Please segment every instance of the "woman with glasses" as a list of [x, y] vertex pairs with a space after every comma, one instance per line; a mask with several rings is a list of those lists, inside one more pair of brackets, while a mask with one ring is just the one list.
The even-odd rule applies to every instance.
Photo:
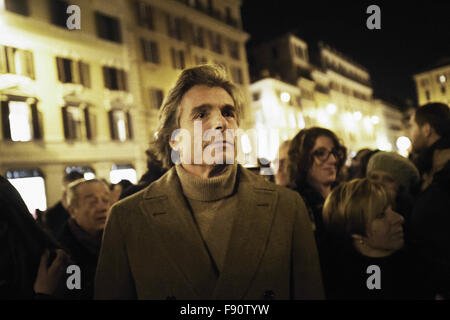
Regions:
[[327, 129], [318, 127], [311, 127], [313, 128], [303, 129], [294, 137], [289, 146], [288, 157], [288, 170], [291, 186], [295, 190], [301, 195], [304, 200], [309, 212], [318, 245], [320, 248], [320, 241], [323, 231], [322, 207], [326, 198], [338, 181], [346, 158], [346, 148], [339, 141], [336, 135], [331, 131]]

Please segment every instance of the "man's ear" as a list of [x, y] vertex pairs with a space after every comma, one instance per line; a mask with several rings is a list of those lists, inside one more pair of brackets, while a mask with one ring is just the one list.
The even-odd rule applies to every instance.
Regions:
[[71, 205], [66, 208], [68, 209], [66, 209], [71, 217], [74, 218], [76, 213], [75, 211], [75, 207], [74, 209], [73, 205]]
[[424, 123], [422, 127], [421, 128], [421, 129], [423, 136], [428, 138], [432, 133], [432, 128], [430, 124], [428, 123]]

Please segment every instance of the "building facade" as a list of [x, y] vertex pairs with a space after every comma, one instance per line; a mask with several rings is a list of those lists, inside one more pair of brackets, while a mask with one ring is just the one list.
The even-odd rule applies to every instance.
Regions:
[[421, 106], [430, 102], [441, 102], [450, 105], [450, 59], [447, 58], [434, 66], [425, 70], [424, 71], [413, 76], [416, 86], [417, 97], [418, 105]]
[[[385, 125], [384, 118], [386, 114], [385, 109], [395, 111], [392, 105], [374, 101], [369, 71], [336, 50], [320, 42], [310, 48], [307, 43], [292, 34], [288, 34], [250, 49], [249, 54], [253, 60], [251, 66], [253, 82], [250, 89], [253, 94], [260, 91], [273, 92], [275, 99], [271, 99], [272, 109], [284, 110], [281, 95], [289, 90], [277, 89], [280, 93], [273, 89], [271, 85], [262, 85], [269, 82], [284, 82], [286, 87], [297, 88], [298, 92], [293, 100], [296, 109], [295, 116], [289, 116], [293, 125], [295, 118], [297, 131], [304, 127], [319, 126], [328, 128], [334, 131], [347, 147], [350, 155], [363, 148], [377, 148], [383, 150], [395, 150], [395, 138], [398, 132], [393, 132], [390, 125]], [[291, 138], [292, 133], [279, 135], [280, 139], [279, 143], [287, 138]], [[285, 123], [278, 122], [278, 128], [280, 132], [285, 132]], [[259, 109], [258, 100], [252, 99], [255, 110]], [[276, 152], [277, 146], [273, 145], [271, 153]], [[256, 118], [270, 118], [270, 114]], [[266, 93], [260, 92], [257, 96], [266, 96]]]
[[[242, 31], [240, 12], [241, 2], [237, 0], [193, 1], [158, 0], [96, 0], [62, 1], [0, 0], [0, 90], [1, 112], [0, 133], [0, 174], [4, 175], [19, 189], [31, 211], [37, 208], [43, 210], [57, 202], [61, 196], [63, 175], [73, 169], [84, 171], [86, 176], [96, 176], [112, 182], [125, 178], [135, 182], [146, 170], [145, 151], [157, 125], [157, 112], [165, 95], [183, 68], [203, 63], [221, 63], [245, 91], [249, 83], [245, 45], [248, 35]], [[82, 29], [69, 29], [67, 23], [74, 11], [66, 12], [71, 5], [78, 5]], [[39, 188], [39, 197], [33, 196]]]

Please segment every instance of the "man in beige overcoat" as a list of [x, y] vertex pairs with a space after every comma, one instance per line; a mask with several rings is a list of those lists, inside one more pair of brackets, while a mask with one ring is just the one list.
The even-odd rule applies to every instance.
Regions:
[[96, 274], [95, 297], [100, 299], [323, 299], [324, 295], [317, 250], [311, 226], [303, 200], [297, 193], [271, 183], [236, 164], [237, 133], [243, 102], [237, 88], [219, 66], [206, 65], [184, 70], [165, 100], [160, 110], [158, 134], [151, 148], [169, 171], [142, 191], [115, 204], [109, 214]]

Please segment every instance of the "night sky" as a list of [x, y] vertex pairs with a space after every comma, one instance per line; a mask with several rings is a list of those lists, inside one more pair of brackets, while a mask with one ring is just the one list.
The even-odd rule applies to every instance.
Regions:
[[[316, 41], [321, 40], [367, 68], [370, 73], [375, 96], [393, 101], [399, 98], [403, 100], [409, 99], [416, 105], [416, 92], [412, 75], [437, 63], [440, 59], [450, 56], [450, 1], [362, 1], [276, 0], [243, 0], [242, 15], [244, 30], [250, 34], [248, 47], [289, 31], [294, 33], [309, 44]], [[365, 12], [370, 4], [377, 4], [381, 10], [381, 30], [369, 30], [366, 26], [366, 20], [370, 15]]]

